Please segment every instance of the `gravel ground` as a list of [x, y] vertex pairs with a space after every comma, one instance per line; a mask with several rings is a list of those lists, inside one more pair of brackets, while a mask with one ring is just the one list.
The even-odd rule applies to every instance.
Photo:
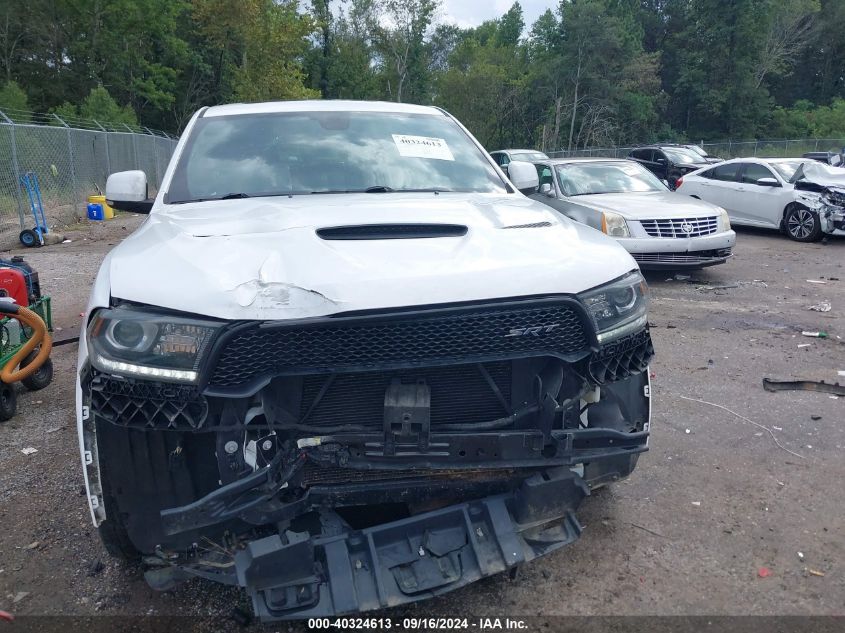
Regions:
[[[649, 274], [653, 296], [652, 329], [657, 355], [652, 367], [654, 403], [651, 447], [630, 479], [597, 493], [578, 514], [586, 528], [579, 542], [524, 568], [514, 581], [501, 575], [393, 615], [647, 615], [845, 614], [845, 399], [812, 392], [764, 392], [761, 378], [842, 380], [836, 373], [845, 369], [845, 239], [822, 244], [797, 244], [771, 232], [741, 230], [736, 255], [729, 263], [676, 279], [667, 273]], [[67, 345], [54, 350], [55, 380], [44, 392], [19, 392], [19, 414], [0, 429], [0, 608], [19, 615], [199, 615], [202, 619], [181, 621], [183, 631], [238, 628], [229, 617], [235, 607], [250, 608], [241, 591], [193, 580], [172, 593], [150, 591], [139, 573], [108, 558], [90, 521], [83, 491], [73, 409], [73, 377], [77, 346]], [[65, 232], [73, 242], [20, 253], [40, 272], [42, 288], [53, 297], [57, 340], [76, 335], [92, 279], [103, 256], [141, 221], [139, 217], [123, 216], [107, 224], [81, 225]], [[829, 339], [804, 338], [801, 330], [825, 330]], [[825, 299], [833, 308], [825, 314], [807, 309]], [[686, 397], [726, 406], [745, 418]], [[32, 446], [39, 451], [27, 457], [20, 449]], [[763, 566], [771, 571], [767, 578], [758, 577]]]

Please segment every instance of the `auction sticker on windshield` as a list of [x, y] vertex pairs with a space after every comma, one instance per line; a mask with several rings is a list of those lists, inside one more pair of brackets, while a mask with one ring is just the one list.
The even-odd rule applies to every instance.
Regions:
[[445, 140], [441, 138], [407, 135], [393, 134], [392, 136], [400, 155], [404, 157], [425, 158], [443, 160], [454, 161], [454, 157]]

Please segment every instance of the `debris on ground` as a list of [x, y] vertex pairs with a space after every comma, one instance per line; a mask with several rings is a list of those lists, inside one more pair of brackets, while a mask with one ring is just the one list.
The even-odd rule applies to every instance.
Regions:
[[748, 418], [722, 405], [702, 400], [679, 395], [676, 396], [680, 398], [689, 401], [704, 404], [718, 408], [728, 412], [740, 419], [749, 423], [767, 432], [777, 446], [786, 452], [799, 458], [804, 459], [806, 458], [802, 455], [797, 453], [787, 448], [780, 443], [772, 430], [767, 427]]
[[31, 543], [24, 547], [25, 550], [32, 550], [36, 549], [40, 545], [40, 541], [35, 541]]
[[798, 551], [797, 554], [799, 559], [803, 560], [804, 559], [804, 555], [803, 552]]
[[824, 577], [826, 573], [813, 569], [807, 569], [808, 573], [811, 575], [819, 577]]
[[801, 331], [802, 335], [806, 337], [819, 338], [823, 339], [828, 338], [828, 334], [823, 331]]
[[86, 576], [92, 577], [97, 576], [105, 567], [100, 559], [97, 559], [87, 567]]
[[723, 290], [730, 289], [739, 288], [739, 284], [729, 284], [725, 285], [720, 285], [714, 286], [708, 285], [700, 286], [695, 289], [702, 292]]
[[810, 416], [812, 421], [817, 421], [822, 419], [822, 416], [820, 415], [814, 414]]
[[820, 303], [813, 305], [809, 306], [807, 309], [811, 311], [821, 312], [823, 313], [831, 311], [832, 307], [831, 302], [827, 301], [821, 301]]
[[692, 504], [694, 506], [699, 507], [701, 506], [701, 502], [699, 501], [693, 501]]
[[23, 449], [21, 449], [21, 453], [25, 455], [30, 455], [35, 453], [39, 450], [33, 447], [27, 447]]
[[766, 578], [770, 576], [772, 572], [769, 568], [765, 567], [760, 567], [758, 570], [758, 577], [761, 578]]
[[31, 592], [23, 591], [19, 591], [14, 594], [8, 594], [7, 598], [11, 599], [13, 604], [17, 604], [28, 596]]
[[813, 345], [809, 343], [804, 343], [806, 344], [800, 344], [797, 346], [799, 349], [803, 348], [810, 347]]
[[10, 622], [14, 621], [14, 617], [11, 613], [4, 611], [0, 610], [0, 620], [4, 620]]
[[809, 282], [807, 283], [820, 284], [826, 284], [827, 282], [828, 281], [820, 280], [815, 280], [809, 279], [805, 281]]
[[764, 389], [771, 392], [792, 390], [813, 391], [828, 393], [838, 396], [845, 396], [845, 386], [838, 383], [828, 383], [824, 381], [805, 380], [789, 381], [781, 381], [768, 378], [763, 378], [763, 385]]

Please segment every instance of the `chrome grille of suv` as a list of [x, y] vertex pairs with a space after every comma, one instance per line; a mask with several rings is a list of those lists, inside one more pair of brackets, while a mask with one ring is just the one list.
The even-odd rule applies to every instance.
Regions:
[[640, 221], [645, 231], [650, 237], [667, 238], [683, 238], [704, 236], [716, 233], [718, 229], [718, 218], [714, 216], [703, 218], [650, 219]]

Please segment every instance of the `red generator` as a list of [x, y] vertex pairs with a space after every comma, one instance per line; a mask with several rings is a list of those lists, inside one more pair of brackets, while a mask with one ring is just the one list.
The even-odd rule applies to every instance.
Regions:
[[25, 307], [29, 305], [29, 292], [25, 276], [20, 270], [9, 268], [0, 268], [0, 298], [6, 297], [10, 297], [19, 305]]

